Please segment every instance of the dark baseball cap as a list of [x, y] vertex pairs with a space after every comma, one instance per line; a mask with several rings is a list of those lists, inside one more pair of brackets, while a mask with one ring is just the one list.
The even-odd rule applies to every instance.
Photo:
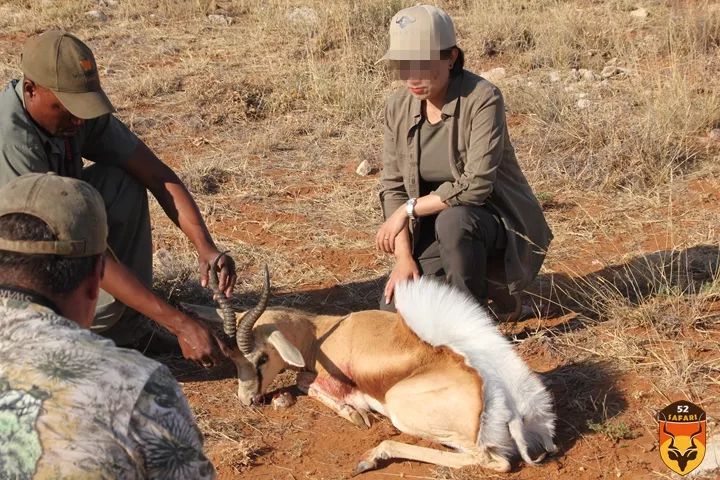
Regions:
[[41, 86], [51, 90], [71, 114], [82, 119], [92, 119], [116, 111], [101, 86], [96, 62], [91, 49], [75, 36], [60, 30], [49, 30], [28, 40], [24, 46], [21, 59], [21, 69], [26, 77]]
[[81, 180], [57, 175], [52, 173], [30, 173], [13, 179], [0, 189], [0, 217], [11, 213], [22, 213], [34, 216], [46, 223], [57, 237], [56, 241], [41, 241], [0, 239], [0, 250], [29, 254], [42, 254], [72, 257], [86, 257], [100, 254], [106, 251], [108, 230], [105, 207], [102, 197], [92, 186]]

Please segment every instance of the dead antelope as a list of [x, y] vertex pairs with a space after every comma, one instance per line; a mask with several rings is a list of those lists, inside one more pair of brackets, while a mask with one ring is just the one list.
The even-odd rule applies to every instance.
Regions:
[[[503, 472], [510, 470], [510, 460], [518, 454], [528, 463], [535, 464], [557, 449], [553, 442], [555, 418], [549, 393], [536, 375], [530, 371], [506, 339], [499, 334], [487, 313], [472, 299], [446, 285], [425, 278], [398, 286], [396, 293], [397, 314], [380, 311], [362, 311], [343, 316], [314, 315], [283, 308], [266, 309], [269, 293], [269, 280], [266, 272], [263, 293], [257, 306], [239, 318], [236, 336], [239, 349], [233, 357], [238, 373], [238, 396], [244, 405], [259, 402], [278, 373], [287, 368], [299, 369], [298, 386], [344, 418], [362, 428], [370, 425], [368, 413], [374, 411], [387, 416], [400, 431], [452, 447], [456, 451], [444, 451], [386, 440], [365, 454], [355, 470], [359, 473], [377, 468], [379, 460], [394, 458], [416, 460], [449, 467], [477, 465]], [[206, 307], [188, 306], [201, 316], [213, 321], [221, 321], [221, 311]]]

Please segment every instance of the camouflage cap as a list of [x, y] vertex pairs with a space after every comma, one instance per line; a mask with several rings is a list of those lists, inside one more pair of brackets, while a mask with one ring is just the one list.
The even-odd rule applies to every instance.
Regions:
[[22, 213], [34, 216], [45, 222], [57, 237], [57, 241], [38, 241], [12, 240], [0, 238], [0, 250], [30, 254], [43, 254], [73, 257], [83, 257], [97, 255], [106, 251], [108, 230], [104, 203], [99, 193], [89, 183], [73, 178], [60, 176], [52, 173], [31, 173], [15, 178], [0, 189], [0, 217], [14, 213]]
[[59, 30], [50, 30], [29, 39], [24, 46], [21, 59], [21, 68], [25, 76], [39, 85], [52, 91], [66, 108], [75, 116], [82, 119], [91, 119], [116, 111], [101, 87], [96, 61], [89, 47], [73, 35]]

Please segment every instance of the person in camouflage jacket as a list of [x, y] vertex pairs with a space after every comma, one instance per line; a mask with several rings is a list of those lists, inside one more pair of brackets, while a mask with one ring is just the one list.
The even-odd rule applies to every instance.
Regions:
[[30, 174], [18, 178], [0, 189], [0, 479], [44, 479], [67, 478], [90, 479], [208, 479], [216, 477], [214, 468], [203, 452], [203, 440], [187, 401], [168, 369], [136, 351], [121, 348], [86, 329], [92, 320], [105, 260], [107, 230], [102, 199], [92, 187], [80, 180], [46, 174]]

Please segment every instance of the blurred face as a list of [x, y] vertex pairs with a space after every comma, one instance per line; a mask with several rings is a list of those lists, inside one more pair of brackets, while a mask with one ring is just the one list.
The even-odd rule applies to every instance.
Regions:
[[448, 60], [430, 60], [406, 61], [402, 61], [393, 61], [393, 68], [398, 78], [404, 82], [405, 86], [412, 95], [419, 100], [434, 100], [444, 97], [449, 79]]
[[31, 81], [26, 79], [23, 85], [26, 109], [36, 123], [51, 136], [68, 138], [77, 134], [80, 127], [84, 124], [84, 120], [76, 117], [66, 109], [52, 91], [38, 85]]
[[446, 92], [450, 76], [450, 70], [457, 56], [457, 51], [453, 50], [452, 56], [448, 59], [430, 60], [406, 60], [392, 61], [392, 67], [397, 77], [404, 82], [406, 87], [411, 94], [419, 100], [429, 100], [434, 103], [440, 103], [444, 102]]

